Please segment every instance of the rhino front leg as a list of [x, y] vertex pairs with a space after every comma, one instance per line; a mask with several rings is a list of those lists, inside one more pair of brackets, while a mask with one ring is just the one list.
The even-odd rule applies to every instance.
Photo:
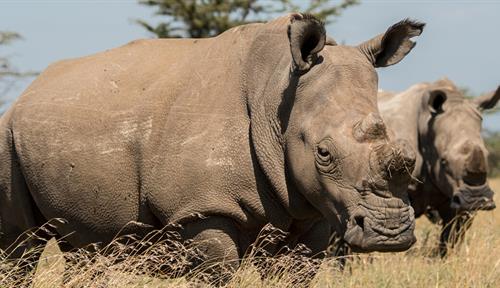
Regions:
[[[289, 267], [291, 273], [297, 277], [294, 281], [294, 285], [301, 287], [308, 287], [316, 275], [326, 254], [332, 229], [329, 223], [324, 218], [311, 225], [300, 223], [295, 223], [292, 228], [292, 235], [294, 234], [298, 235], [296, 240], [291, 239], [290, 247], [292, 248], [297, 245], [301, 244], [308, 248], [309, 252], [305, 256], [310, 257], [310, 259], [305, 259], [308, 265], [298, 265], [295, 267]], [[309, 228], [303, 229], [308, 226]]]
[[221, 285], [230, 280], [232, 274], [239, 266], [240, 256], [238, 242], [238, 235], [239, 233], [233, 220], [225, 217], [210, 217], [198, 220], [184, 225], [184, 229], [181, 233], [184, 239], [192, 239], [200, 252], [201, 258], [193, 262], [192, 269], [205, 272], [210, 275], [210, 282]]
[[299, 239], [299, 243], [303, 243], [312, 251], [311, 255], [316, 258], [331, 257], [335, 258], [341, 270], [345, 268], [348, 256], [352, 253], [349, 246], [347, 244], [343, 239], [328, 222], [327, 220], [323, 219], [318, 222]]
[[448, 253], [448, 249], [452, 249], [463, 241], [466, 232], [472, 223], [473, 218], [471, 214], [467, 213], [457, 213], [456, 210], [448, 207], [444, 207], [438, 211], [443, 221], [442, 224], [442, 231], [440, 236], [439, 251], [441, 257], [445, 257]]
[[329, 223], [325, 220], [320, 220], [316, 223], [308, 230], [299, 237], [298, 242], [304, 245], [311, 250], [311, 256], [314, 258], [324, 258], [326, 255], [326, 249], [328, 248], [329, 242], [330, 237], [332, 229]]
[[339, 270], [343, 271], [345, 268], [348, 262], [347, 262], [350, 257], [352, 257], [352, 252], [348, 244], [344, 240], [342, 236], [340, 236], [332, 227], [332, 233], [330, 237], [329, 242], [328, 248], [326, 253], [328, 257], [333, 257], [338, 265]]

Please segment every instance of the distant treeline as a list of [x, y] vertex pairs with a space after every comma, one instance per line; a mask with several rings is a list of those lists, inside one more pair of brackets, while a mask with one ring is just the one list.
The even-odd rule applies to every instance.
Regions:
[[484, 138], [486, 146], [489, 152], [489, 159], [490, 177], [496, 177], [500, 176], [500, 132], [486, 132]]

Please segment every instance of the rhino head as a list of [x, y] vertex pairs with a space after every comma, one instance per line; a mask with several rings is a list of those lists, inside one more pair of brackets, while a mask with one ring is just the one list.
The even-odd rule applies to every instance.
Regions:
[[[276, 71], [288, 60], [289, 73], [276, 73], [266, 81], [268, 87], [261, 89], [270, 95], [277, 93], [280, 97], [266, 103], [263, 99], [260, 106], [251, 100], [249, 112], [255, 116], [251, 124], [253, 143], [260, 166], [286, 205], [294, 207], [291, 211], [295, 218], [305, 218], [311, 216], [310, 210], [319, 211], [344, 238], [353, 250], [362, 252], [375, 251], [399, 251], [408, 249], [414, 242], [414, 213], [409, 203], [407, 192], [411, 172], [414, 168], [415, 154], [404, 141], [396, 142], [391, 139], [377, 108], [378, 77], [375, 68], [397, 64], [416, 44], [409, 39], [422, 33], [424, 24], [407, 20], [395, 24], [384, 33], [355, 47], [336, 45], [335, 41], [326, 37], [323, 25], [313, 17], [296, 14], [292, 16], [288, 31], [290, 54], [271, 64]], [[262, 41], [253, 53], [262, 55]], [[254, 119], [266, 119], [265, 123]], [[271, 155], [283, 155], [282, 159]], [[309, 206], [300, 203], [307, 202]]]
[[487, 109], [493, 108], [500, 98], [500, 87], [493, 93], [489, 93], [471, 100], [465, 98], [462, 92], [448, 79], [443, 79], [428, 85], [422, 109], [427, 112], [422, 114], [424, 119], [421, 119], [420, 140], [423, 144], [428, 174], [433, 185], [450, 200], [448, 205], [460, 211], [487, 210], [494, 209], [493, 192], [487, 182], [487, 174], [488, 168], [487, 157], [488, 153], [481, 135], [482, 112]]

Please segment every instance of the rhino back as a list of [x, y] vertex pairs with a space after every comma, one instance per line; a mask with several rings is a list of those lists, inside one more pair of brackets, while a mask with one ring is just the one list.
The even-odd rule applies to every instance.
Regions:
[[141, 227], [151, 227], [173, 221], [181, 222], [196, 213], [209, 214], [230, 214], [243, 220], [247, 217], [239, 205], [241, 198], [250, 197], [249, 203], [258, 203], [258, 196], [248, 192], [256, 186], [248, 136], [249, 122], [244, 99], [241, 93], [238, 70], [246, 42], [234, 30], [209, 40], [144, 40], [88, 57], [61, 62], [51, 66], [27, 90], [14, 105], [11, 122], [16, 152], [31, 192], [44, 217], [65, 217], [71, 224], [61, 228], [63, 234], [76, 230], [88, 236], [69, 239], [77, 246], [111, 237], [130, 221], [142, 222]]

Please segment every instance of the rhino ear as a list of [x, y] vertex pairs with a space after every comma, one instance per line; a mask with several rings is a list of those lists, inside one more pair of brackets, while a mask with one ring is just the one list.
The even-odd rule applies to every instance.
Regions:
[[409, 39], [413, 37], [418, 36], [422, 33], [425, 24], [420, 22], [405, 19], [393, 25], [383, 34], [377, 36], [359, 45], [358, 47], [367, 57], [371, 61], [375, 67], [384, 67], [396, 64], [402, 60], [412, 49], [417, 44]]
[[293, 63], [293, 71], [305, 73], [313, 66], [317, 59], [317, 55], [324, 47], [326, 40], [326, 34], [324, 24], [312, 15], [308, 14], [303, 14], [295, 13], [291, 15], [291, 22], [288, 28], [288, 35]]
[[431, 91], [428, 100], [428, 107], [432, 114], [438, 114], [442, 112], [443, 112], [443, 106], [447, 99], [446, 93], [444, 91], [438, 90], [433, 90], [435, 91]]
[[482, 111], [488, 109], [494, 108], [497, 103], [500, 99], [500, 85], [496, 90], [495, 92], [490, 92], [475, 98], [471, 101], [478, 107], [478, 109]]

